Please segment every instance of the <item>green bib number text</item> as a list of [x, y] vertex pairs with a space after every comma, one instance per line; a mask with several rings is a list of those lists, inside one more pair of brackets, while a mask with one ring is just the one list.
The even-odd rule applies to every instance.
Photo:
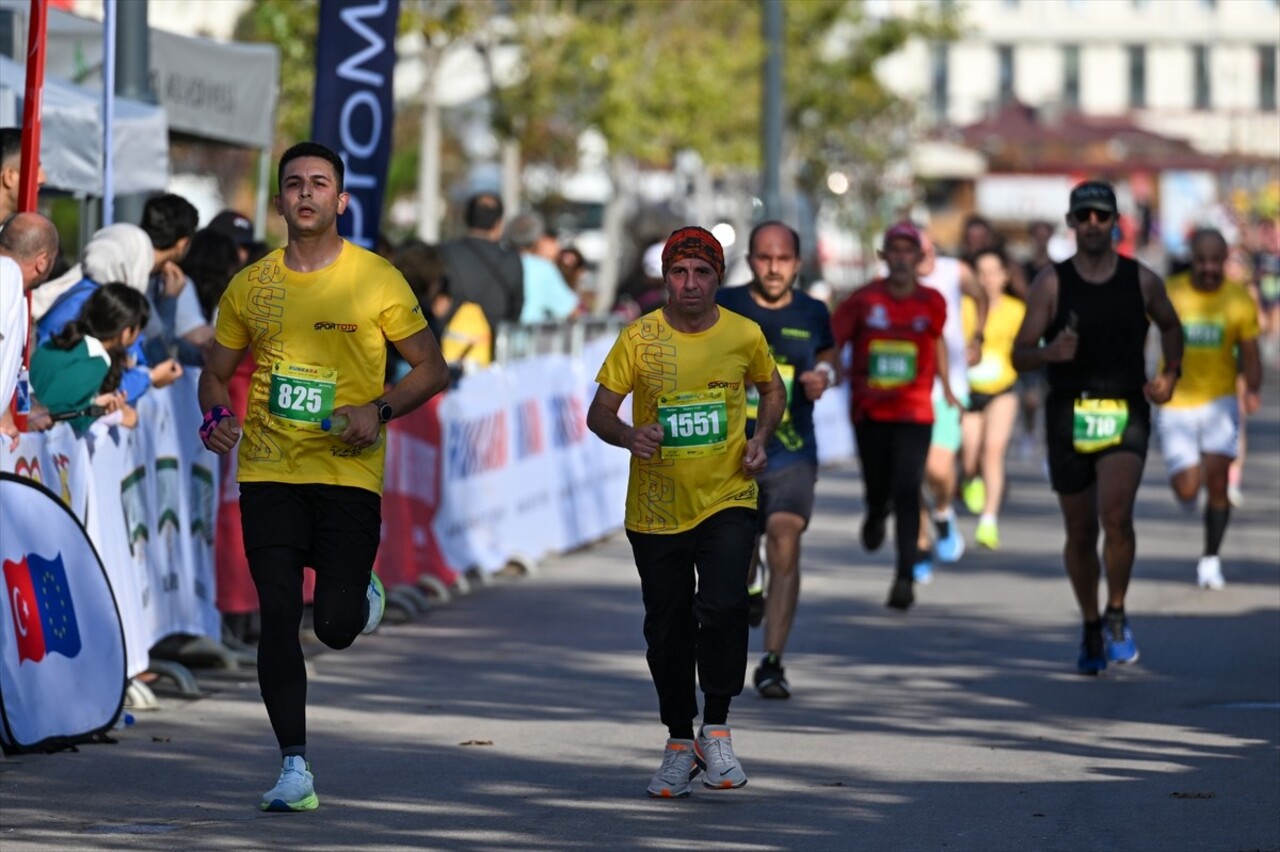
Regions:
[[1125, 400], [1087, 399], [1077, 399], [1074, 404], [1073, 429], [1073, 444], [1077, 452], [1086, 453], [1096, 452], [1120, 444], [1128, 421], [1128, 408]]
[[915, 344], [909, 341], [872, 340], [869, 349], [868, 385], [873, 388], [894, 388], [910, 383], [917, 377], [917, 350]]
[[700, 457], [726, 452], [728, 436], [728, 416], [724, 388], [663, 394], [658, 399], [658, 419], [664, 430], [662, 458], [689, 458]]
[[277, 363], [271, 374], [269, 410], [274, 417], [294, 425], [319, 427], [320, 422], [331, 414], [334, 407], [336, 388], [336, 369], [304, 365]]

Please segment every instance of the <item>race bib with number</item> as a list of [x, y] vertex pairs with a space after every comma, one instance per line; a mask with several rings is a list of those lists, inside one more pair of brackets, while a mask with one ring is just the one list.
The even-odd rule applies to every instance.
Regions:
[[[776, 366], [785, 388], [785, 397], [784, 410], [781, 422], [785, 423], [790, 420], [795, 372], [794, 366], [790, 364], [777, 363]], [[759, 393], [757, 387], [753, 385], [746, 390], [746, 417], [750, 420], [756, 420], [758, 413]]]
[[658, 397], [658, 419], [663, 428], [662, 457], [668, 459], [702, 457], [726, 452], [728, 437], [728, 411], [723, 387], [711, 389], [663, 394]]
[[1197, 348], [1218, 349], [1222, 347], [1225, 334], [1224, 326], [1220, 322], [1202, 321], [1200, 322], [1188, 322], [1183, 324], [1184, 345], [1190, 348]]
[[1074, 404], [1073, 419], [1073, 446], [1078, 453], [1093, 453], [1120, 444], [1128, 421], [1127, 401], [1110, 399], [1077, 399]]
[[869, 349], [868, 385], [873, 388], [884, 389], [898, 387], [912, 382], [917, 376], [917, 347], [912, 341], [872, 340]]
[[334, 407], [337, 378], [335, 369], [310, 365], [276, 362], [271, 374], [269, 409], [272, 416], [293, 426], [319, 429], [321, 421], [330, 415]]

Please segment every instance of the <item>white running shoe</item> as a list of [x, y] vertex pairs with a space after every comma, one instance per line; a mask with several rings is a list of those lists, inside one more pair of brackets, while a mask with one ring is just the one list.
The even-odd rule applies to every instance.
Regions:
[[667, 739], [662, 762], [646, 789], [649, 796], [655, 798], [677, 798], [690, 796], [691, 791], [691, 780], [699, 771], [695, 761], [695, 746], [693, 740], [681, 739]]
[[1221, 570], [1221, 562], [1219, 556], [1204, 556], [1199, 561], [1197, 567], [1197, 582], [1199, 587], [1212, 590], [1222, 590], [1225, 586], [1225, 580]]
[[361, 633], [366, 635], [372, 633], [378, 626], [383, 616], [386, 604], [385, 588], [376, 573], [371, 572], [370, 582], [366, 592], [368, 604], [368, 614], [366, 624]]
[[733, 750], [730, 728], [726, 726], [712, 725], [704, 725], [695, 743], [695, 752], [697, 760], [704, 772], [703, 779], [704, 786], [713, 789], [730, 789], [744, 786], [748, 780]]
[[263, 811], [283, 812], [314, 811], [318, 806], [319, 802], [314, 790], [314, 777], [309, 769], [309, 765], [302, 756], [292, 755], [284, 758], [281, 772], [275, 786], [269, 791], [263, 794], [260, 806]]

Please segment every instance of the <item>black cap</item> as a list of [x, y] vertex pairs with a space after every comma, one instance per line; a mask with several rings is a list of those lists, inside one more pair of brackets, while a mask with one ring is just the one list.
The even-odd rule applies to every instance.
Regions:
[[214, 217], [207, 227], [212, 230], [230, 237], [238, 246], [243, 247], [251, 245], [255, 239], [253, 223], [248, 217], [231, 210], [223, 210]]
[[1074, 187], [1070, 195], [1069, 211], [1073, 212], [1082, 209], [1093, 209], [1117, 213], [1118, 209], [1116, 197], [1113, 187], [1108, 183], [1100, 181], [1085, 181]]

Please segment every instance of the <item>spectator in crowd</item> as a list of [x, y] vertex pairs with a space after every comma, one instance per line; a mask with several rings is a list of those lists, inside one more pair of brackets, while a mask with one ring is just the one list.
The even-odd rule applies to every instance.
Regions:
[[203, 364], [204, 350], [213, 340], [213, 328], [208, 323], [201, 309], [196, 289], [181, 269], [180, 262], [186, 254], [197, 226], [198, 212], [185, 198], [174, 194], [165, 194], [148, 199], [143, 210], [141, 226], [150, 239], [154, 250], [153, 264], [147, 294], [154, 309], [149, 327], [144, 332], [151, 348], [147, 355], [157, 363], [172, 353], [182, 364], [197, 365]]
[[138, 338], [148, 319], [149, 305], [143, 294], [121, 283], [108, 283], [95, 289], [84, 303], [81, 315], [40, 346], [32, 357], [31, 371], [32, 387], [54, 420], [68, 420], [77, 435], [82, 434], [102, 415], [116, 415], [117, 422], [131, 428], [137, 424], [137, 411], [126, 403], [120, 381], [128, 365], [128, 350]]
[[[492, 332], [483, 312], [477, 304], [456, 299], [450, 294], [450, 285], [438, 248], [418, 240], [410, 240], [398, 249], [392, 262], [405, 278], [425, 311], [428, 324], [440, 344], [441, 353], [454, 377], [488, 366], [491, 361]], [[398, 356], [395, 369], [391, 371], [392, 380], [398, 380], [408, 366]]]
[[253, 222], [250, 218], [233, 210], [228, 209], [217, 213], [208, 225], [207, 229], [227, 237], [232, 240], [237, 249], [239, 260], [238, 270], [249, 262], [250, 253], [256, 241]]
[[503, 228], [503, 205], [499, 196], [491, 192], [483, 192], [473, 196], [467, 203], [465, 214], [466, 234], [441, 245], [440, 249], [453, 296], [464, 302], [474, 302], [480, 306], [492, 328], [503, 322], [519, 322], [524, 300], [523, 270], [519, 253], [499, 243]]
[[506, 241], [519, 251], [523, 277], [524, 299], [520, 320], [524, 324], [562, 321], [572, 316], [579, 306], [578, 298], [567, 284], [555, 263], [538, 250], [538, 246], [545, 238], [545, 226], [542, 218], [535, 213], [527, 212], [514, 217], [506, 229]]
[[194, 233], [189, 248], [179, 266], [194, 287], [205, 322], [212, 326], [216, 321], [216, 311], [218, 303], [232, 276], [244, 266], [245, 249], [223, 230], [216, 230], [211, 226]]
[[[20, 127], [0, 128], [0, 228], [18, 209], [21, 172], [21, 149], [22, 131]], [[39, 166], [37, 174], [37, 186], [43, 185], [46, 180], [44, 169]]]
[[[37, 322], [37, 339], [41, 344], [62, 330], [66, 325], [79, 317], [84, 303], [101, 282], [121, 282], [145, 294], [154, 264], [154, 249], [145, 231], [134, 225], [119, 223], [99, 230], [85, 247], [81, 263], [72, 269], [77, 272], [83, 270], [83, 276], [61, 295]], [[121, 380], [128, 401], [132, 406], [151, 386], [162, 387], [175, 381], [183, 372], [176, 359], [167, 358], [151, 365], [143, 346], [144, 341], [142, 337], [129, 348], [133, 364]]]
[[667, 301], [667, 292], [661, 269], [661, 258], [665, 243], [660, 241], [645, 243], [649, 246], [644, 252], [638, 265], [622, 282], [611, 310], [615, 316], [629, 321], [661, 307]]
[[0, 432], [10, 438], [11, 448], [16, 445], [19, 433], [13, 420], [10, 403], [15, 394], [24, 351], [29, 335], [25, 294], [40, 285], [48, 274], [58, 250], [59, 236], [52, 222], [37, 212], [16, 213], [2, 224], [6, 225], [0, 232]]
[[560, 249], [555, 260], [556, 264], [570, 289], [578, 296], [581, 313], [588, 313], [593, 310], [595, 293], [585, 258], [579, 249], [570, 245]]

